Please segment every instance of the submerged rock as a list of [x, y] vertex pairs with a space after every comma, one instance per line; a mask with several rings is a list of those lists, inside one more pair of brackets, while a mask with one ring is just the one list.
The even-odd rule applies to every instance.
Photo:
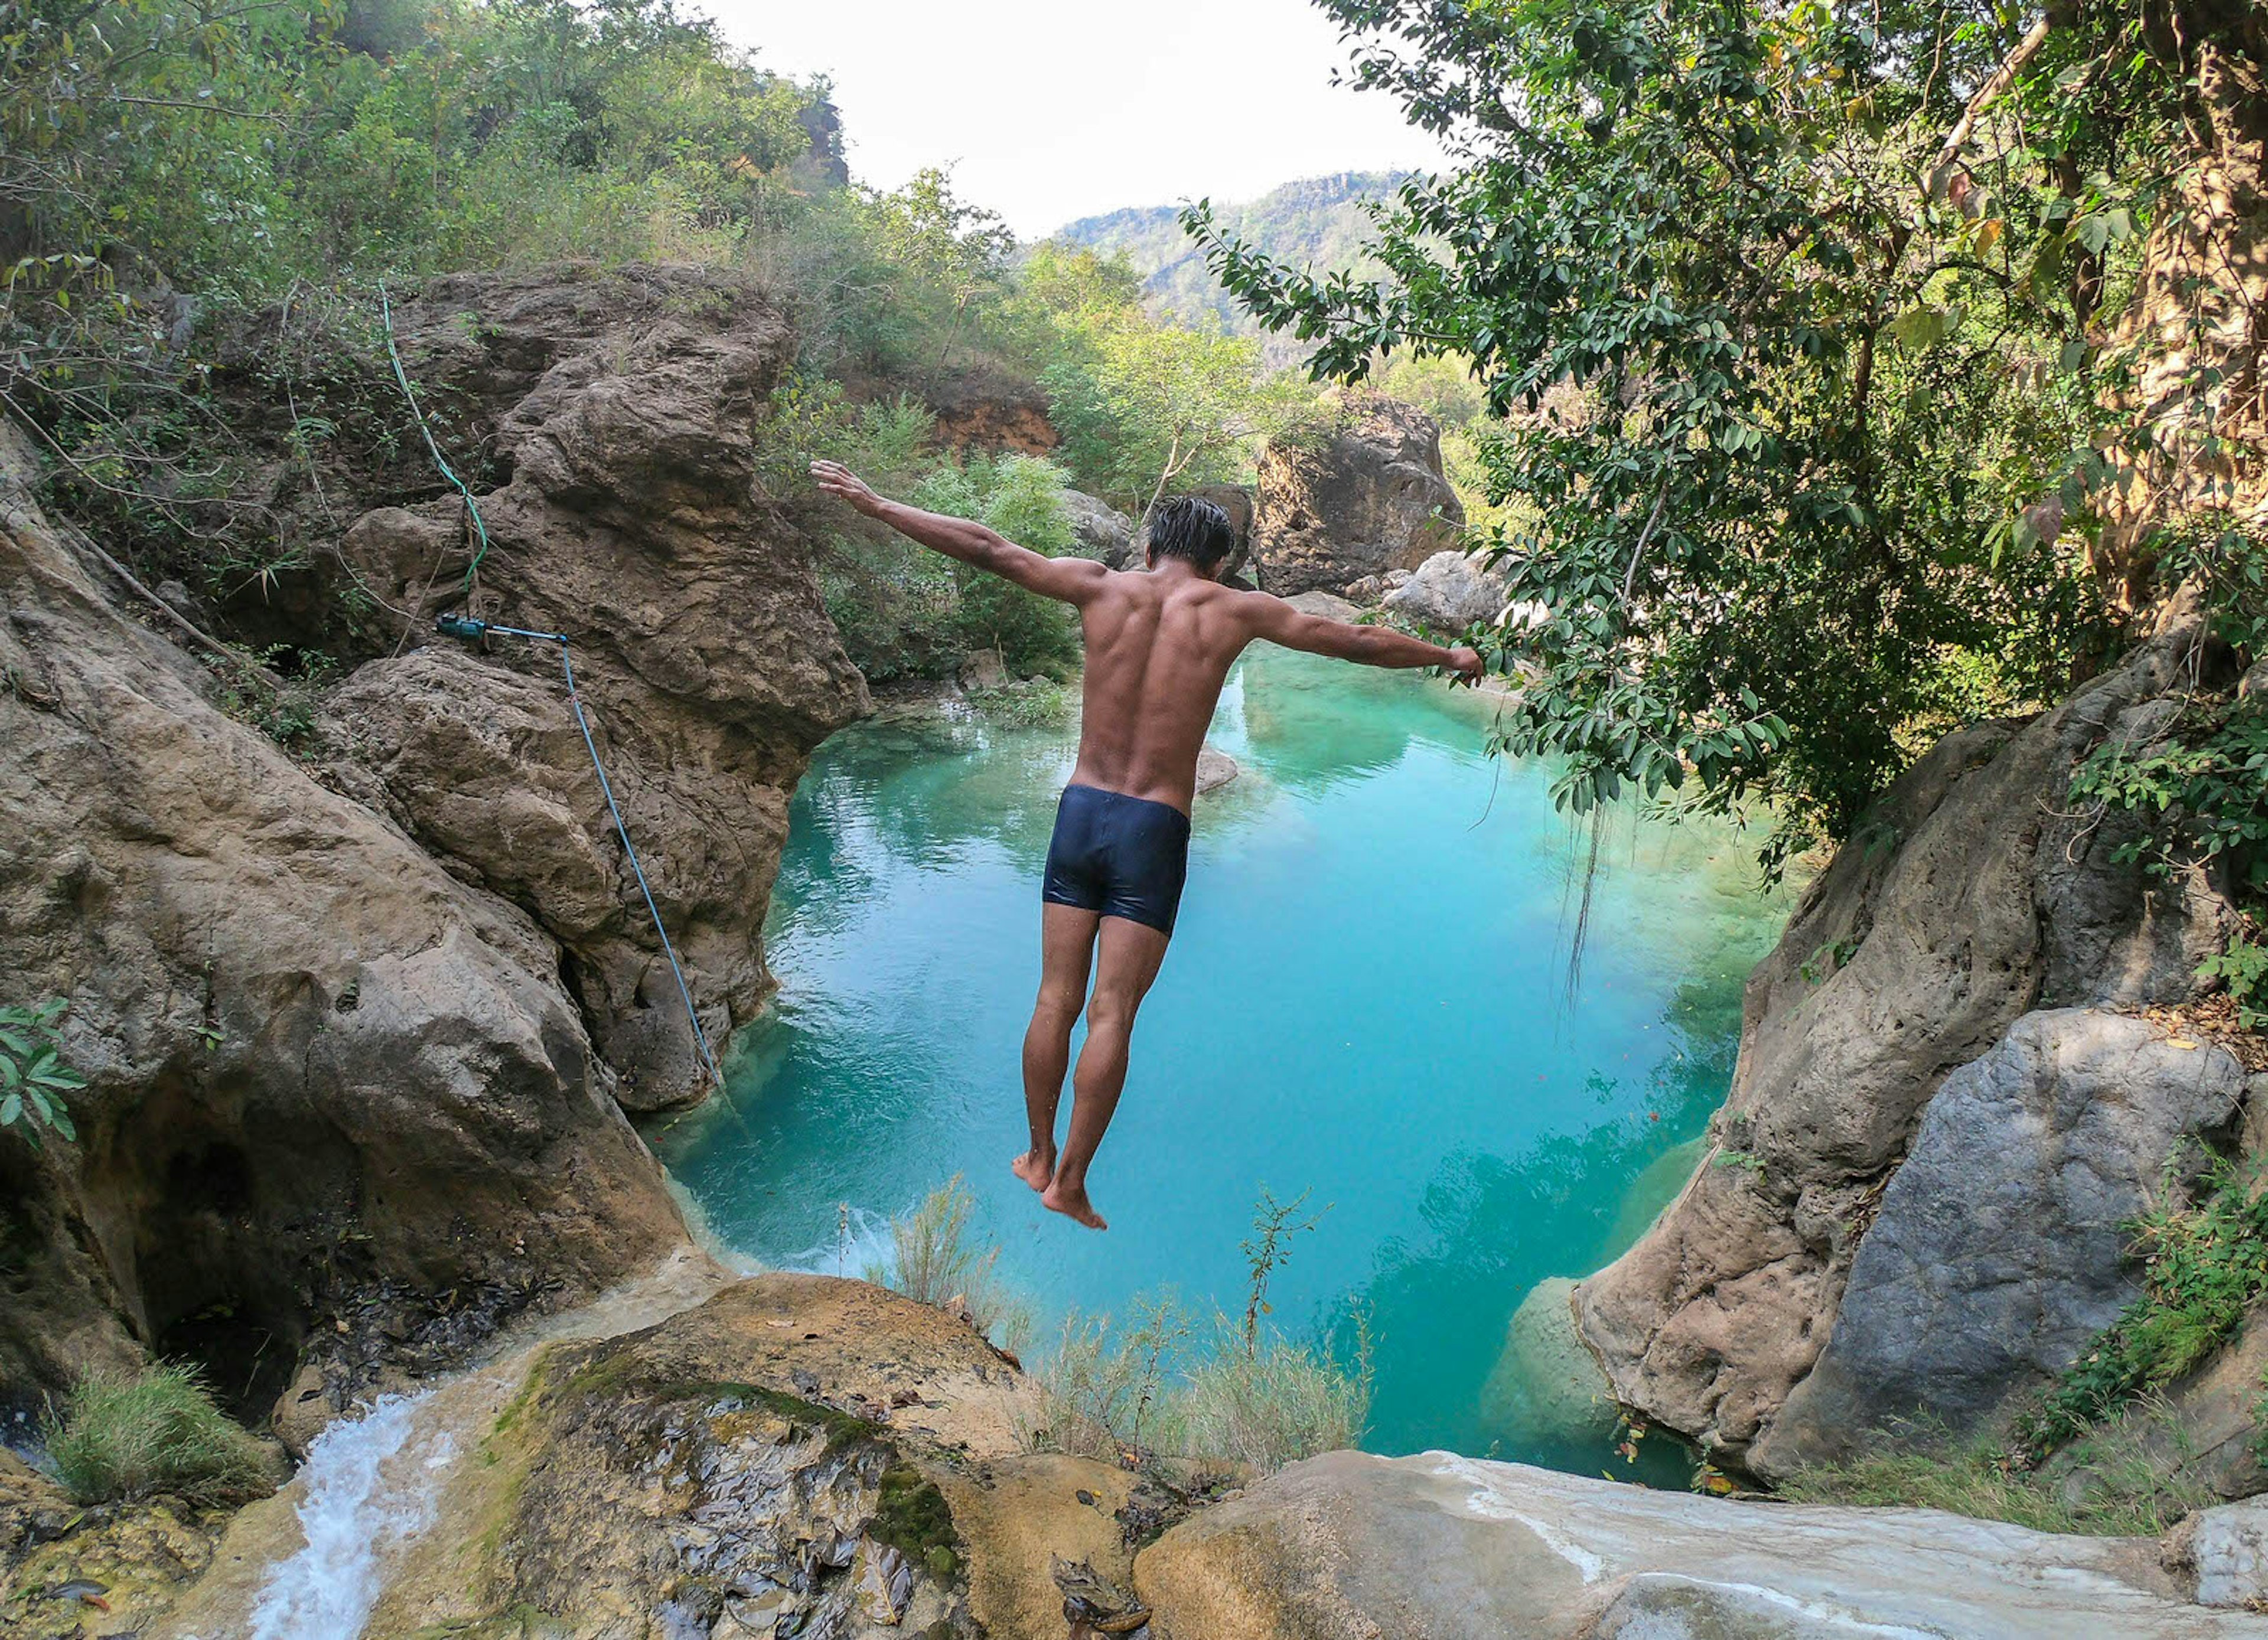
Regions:
[[1208, 744], [1201, 748], [1197, 765], [1195, 792], [1202, 795], [1237, 780], [1241, 772], [1239, 765], [1225, 753]]
[[1539, 1283], [1521, 1303], [1508, 1324], [1506, 1342], [1483, 1393], [1484, 1418], [1488, 1430], [1528, 1445], [1548, 1444], [1572, 1445], [1587, 1440], [1598, 1441], [1602, 1452], [1621, 1415], [1607, 1379], [1577, 1331], [1571, 1305], [1575, 1282], [1556, 1276]]
[[1136, 1590], [1167, 1634], [1214, 1640], [1848, 1640], [1890, 1635], [2055, 1640], [2114, 1635], [2124, 1640], [2228, 1640], [2260, 1633], [2259, 1619], [2195, 1607], [2159, 1564], [2155, 1541], [2056, 1536], [1933, 1511], [1734, 1503], [1441, 1454], [1390, 1460], [1340, 1452], [1296, 1465], [1172, 1530], [1136, 1560]]
[[1334, 430], [1318, 443], [1271, 444], [1261, 454], [1252, 526], [1252, 555], [1262, 587], [1280, 596], [1316, 590], [1343, 592], [1351, 584], [1397, 569], [1413, 570], [1432, 554], [1451, 546], [1465, 518], [1461, 504], [1443, 473], [1438, 423], [1412, 406], [1373, 393], [1350, 397]]

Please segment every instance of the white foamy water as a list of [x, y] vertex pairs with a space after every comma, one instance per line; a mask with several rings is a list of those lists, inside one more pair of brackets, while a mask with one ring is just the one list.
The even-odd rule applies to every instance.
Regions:
[[789, 1272], [863, 1278], [870, 1269], [887, 1269], [895, 1263], [895, 1254], [893, 1217], [852, 1206], [836, 1234], [783, 1261], [778, 1268]]
[[382, 1590], [385, 1552], [416, 1535], [429, 1522], [446, 1473], [454, 1455], [454, 1440], [448, 1429], [419, 1430], [418, 1410], [431, 1393], [384, 1396], [359, 1421], [335, 1423], [313, 1442], [300, 1478], [306, 1490], [297, 1511], [305, 1547], [275, 1567], [262, 1585], [253, 1612], [251, 1640], [357, 1640]]

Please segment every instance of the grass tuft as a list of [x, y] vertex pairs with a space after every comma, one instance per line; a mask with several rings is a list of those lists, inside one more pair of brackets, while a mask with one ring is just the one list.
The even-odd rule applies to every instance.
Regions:
[[2049, 1469], [2030, 1469], [1996, 1437], [1965, 1444], [1881, 1451], [1844, 1463], [1804, 1470], [1776, 1489], [1790, 1501], [1856, 1505], [1927, 1508], [2052, 1533], [2124, 1536], [2158, 1536], [2191, 1511], [2221, 1501], [2205, 1481], [2182, 1473], [2188, 1453], [2163, 1406], [2154, 1401], [2131, 1406], [2070, 1445]]
[[1319, 1350], [1274, 1335], [1252, 1338], [1219, 1317], [1216, 1350], [1188, 1371], [1185, 1382], [1167, 1405], [1167, 1420], [1175, 1445], [1187, 1453], [1226, 1458], [1266, 1473], [1318, 1453], [1357, 1445], [1366, 1424], [1374, 1378], [1366, 1328], [1357, 1326], [1361, 1342], [1357, 1363], [1351, 1371]]
[[978, 1248], [970, 1224], [976, 1199], [958, 1173], [926, 1197], [912, 1212], [893, 1220], [891, 1258], [862, 1272], [865, 1279], [937, 1308], [966, 1313], [978, 1331], [1010, 1350], [1020, 1350], [1031, 1327], [1029, 1309], [1007, 1292], [995, 1274], [998, 1246]]
[[161, 1364], [130, 1379], [89, 1375], [76, 1385], [65, 1416], [47, 1423], [41, 1435], [61, 1481], [82, 1504], [134, 1501], [166, 1494], [196, 1505], [232, 1504], [265, 1495], [275, 1486], [269, 1453], [252, 1436], [217, 1410], [196, 1371], [185, 1365]]

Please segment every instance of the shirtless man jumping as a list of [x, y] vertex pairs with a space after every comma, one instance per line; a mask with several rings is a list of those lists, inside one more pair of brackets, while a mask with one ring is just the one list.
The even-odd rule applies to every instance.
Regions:
[[[1131, 1026], [1167, 951], [1185, 879], [1197, 761], [1229, 669], [1253, 640], [1383, 667], [1445, 667], [1470, 682], [1480, 676], [1483, 660], [1472, 648], [1445, 649], [1384, 627], [1356, 625], [1303, 613], [1273, 595], [1225, 586], [1217, 579], [1233, 544], [1231, 523], [1220, 507], [1197, 497], [1170, 500], [1154, 510], [1147, 533], [1148, 573], [1116, 572], [1084, 557], [1050, 558], [1009, 541], [984, 526], [884, 499], [839, 463], [811, 464], [819, 488], [923, 545], [1079, 610], [1085, 648], [1082, 731], [1077, 761], [1062, 798], [1042, 882], [1042, 978], [1021, 1055], [1030, 1146], [1012, 1166], [1049, 1208], [1097, 1231], [1107, 1227], [1087, 1197], [1086, 1171], [1116, 1109], [1126, 1073]], [[1084, 1008], [1089, 1030], [1074, 1076], [1075, 1099], [1068, 1136], [1058, 1156], [1055, 1130], [1073, 1026]]]

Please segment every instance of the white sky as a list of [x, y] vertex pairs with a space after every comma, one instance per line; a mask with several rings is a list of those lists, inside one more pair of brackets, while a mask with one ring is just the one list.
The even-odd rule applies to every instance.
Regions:
[[877, 187], [894, 188], [923, 165], [950, 165], [961, 197], [1000, 212], [1021, 239], [1035, 239], [1079, 217], [1201, 196], [1239, 202], [1298, 178], [1352, 169], [1424, 168], [1443, 163], [1432, 137], [1403, 123], [1399, 105], [1385, 94], [1333, 87], [1330, 72], [1348, 62], [1330, 20], [1300, 0], [702, 0], [733, 39], [757, 49], [762, 65], [799, 77], [823, 71], [833, 79], [855, 176]]

